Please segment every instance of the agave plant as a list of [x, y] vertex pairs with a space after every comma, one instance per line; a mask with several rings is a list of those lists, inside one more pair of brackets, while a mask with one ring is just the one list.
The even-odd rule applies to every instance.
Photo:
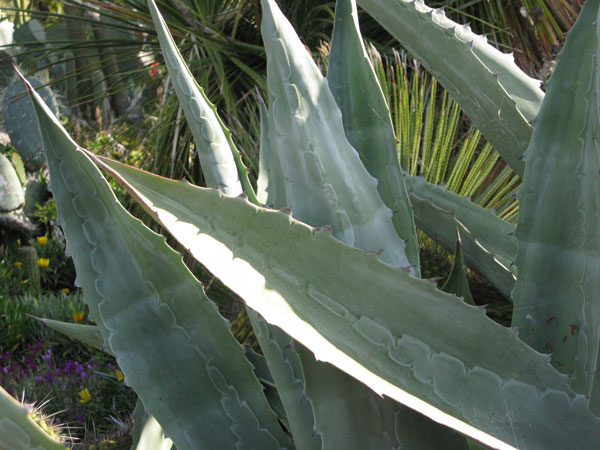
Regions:
[[[593, 449], [600, 440], [598, 388], [595, 380], [599, 341], [597, 285], [598, 217], [598, 30], [599, 0], [588, 0], [563, 49], [546, 93], [515, 67], [513, 59], [488, 46], [484, 40], [419, 2], [399, 0], [363, 0], [359, 2], [436, 75], [503, 157], [523, 178], [517, 228], [460, 196], [418, 178], [405, 178], [399, 165], [390, 114], [360, 37], [354, 1], [339, 0], [326, 80], [273, 0], [262, 0], [262, 33], [267, 55], [268, 110], [263, 110], [260, 173], [255, 194], [230, 134], [185, 65], [153, 0], [148, 0], [167, 65], [196, 143], [209, 189], [167, 179], [92, 154], [76, 145], [31, 87], [61, 221], [96, 328], [72, 328], [68, 331], [113, 353], [146, 410], [178, 449], [219, 448], [467, 448], [466, 435], [494, 448], [549, 449]], [[480, 309], [420, 278], [414, 220], [442, 240], [460, 234], [466, 261], [514, 298], [513, 329], [496, 324]], [[193, 256], [243, 298], [264, 356], [242, 351], [227, 325], [174, 250], [120, 206], [96, 165], [115, 177]], [[18, 426], [17, 417], [0, 421]], [[264, 391], [259, 380], [277, 391]]]

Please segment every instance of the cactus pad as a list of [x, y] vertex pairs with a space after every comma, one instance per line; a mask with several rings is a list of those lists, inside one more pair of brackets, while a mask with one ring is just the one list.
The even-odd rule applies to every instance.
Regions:
[[[38, 123], [29, 97], [25, 95], [25, 88], [20, 81], [6, 88], [4, 99], [4, 106], [2, 111], [4, 118], [4, 124], [14, 146], [19, 153], [25, 163], [29, 168], [34, 170], [39, 168], [44, 161], [42, 146]], [[42, 87], [38, 92], [55, 115], [59, 112], [54, 94], [49, 87]], [[44, 83], [35, 78], [28, 79], [36, 89]]]

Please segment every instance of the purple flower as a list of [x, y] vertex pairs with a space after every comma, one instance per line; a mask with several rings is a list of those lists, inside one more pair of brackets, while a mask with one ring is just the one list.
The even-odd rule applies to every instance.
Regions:
[[80, 423], [84, 423], [84, 419], [82, 415], [80, 414], [77, 415], [77, 419]]
[[67, 373], [73, 373], [74, 369], [75, 371], [76, 364], [74, 361], [70, 360], [68, 360], [65, 365], [64, 368], [64, 372]]
[[3, 362], [7, 362], [9, 360], [10, 356], [10, 352], [8, 351], [6, 351], [1, 357], [0, 355], [0, 360]]
[[36, 384], [37, 383], [41, 383], [42, 381], [42, 376], [39, 375], [35, 377]]
[[49, 348], [46, 353], [47, 354], [42, 355], [41, 359], [49, 365], [52, 366], [51, 355], [51, 351]]
[[49, 372], [44, 375], [44, 379], [49, 383], [52, 383], [53, 379], [52, 373]]

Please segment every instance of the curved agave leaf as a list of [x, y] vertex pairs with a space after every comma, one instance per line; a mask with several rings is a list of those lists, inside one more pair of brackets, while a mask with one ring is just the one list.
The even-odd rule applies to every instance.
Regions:
[[[600, 348], [600, 241], [600, 164], [598, 160], [600, 149], [598, 138], [600, 118], [598, 92], [600, 88], [600, 32], [597, 24], [600, 17], [600, 1], [588, 0], [568, 37], [548, 86], [545, 102], [536, 121], [532, 141], [526, 155], [527, 167], [523, 185], [519, 191], [520, 215], [516, 233], [518, 244], [517, 262], [518, 278], [513, 295], [515, 307], [512, 323], [520, 329], [520, 337], [540, 351], [551, 353], [553, 363], [559, 371], [574, 374], [572, 385], [576, 391], [589, 396], [597, 385], [598, 355]], [[595, 397], [589, 406], [600, 414], [600, 399]]]
[[[291, 339], [283, 331], [266, 323], [260, 315], [247, 308], [247, 313], [251, 323], [277, 385], [279, 396], [285, 409], [286, 422], [294, 438], [294, 443], [304, 449], [321, 448], [321, 440], [314, 432], [314, 420], [310, 404], [304, 400], [303, 392], [304, 386], [298, 357], [291, 347]], [[233, 165], [233, 160], [221, 158], [217, 153], [221, 146], [209, 146], [206, 153], [209, 158], [221, 160], [220, 169], [229, 172], [237, 171], [241, 181], [223, 191], [230, 194], [243, 191], [253, 203], [260, 204], [247, 179], [247, 170], [243, 166], [237, 150], [231, 141], [230, 134], [221, 123], [221, 125], [228, 138], [237, 166]], [[150, 8], [156, 24], [165, 54], [172, 55], [173, 59], [169, 64], [169, 72], [174, 66], [176, 77], [190, 72], [182, 60], [154, 3], [150, 0]], [[261, 139], [261, 167], [263, 172], [259, 174], [258, 191], [261, 201], [266, 202], [267, 191], [272, 191], [274, 181], [271, 176], [270, 185], [265, 171], [265, 158], [270, 156], [268, 138], [266, 132]], [[198, 102], [208, 102], [198, 85], [193, 93]], [[206, 178], [212, 178], [212, 167], [203, 164], [202, 169]], [[265, 128], [266, 109], [261, 101], [261, 126]], [[190, 117], [193, 126], [197, 125], [197, 118]]]
[[105, 346], [102, 334], [98, 326], [64, 322], [45, 318], [35, 318], [48, 327], [65, 335], [71, 338], [105, 352], [113, 356], [115, 356], [111, 350]]
[[451, 293], [463, 298], [464, 301], [472, 305], [475, 305], [472, 294], [470, 290], [466, 272], [461, 240], [459, 231], [454, 256], [454, 260], [449, 275], [444, 284], [440, 289], [445, 292]]
[[336, 230], [334, 234], [342, 240], [358, 247], [376, 251], [384, 247], [383, 260], [396, 266], [409, 266], [404, 243], [394, 229], [391, 210], [385, 206], [377, 191], [377, 182], [364, 167], [357, 152], [350, 144], [345, 135], [341, 113], [325, 79], [290, 24], [272, 0], [262, 0], [263, 14], [261, 28], [268, 60], [267, 72], [270, 112], [269, 139], [272, 160], [279, 161], [285, 183], [285, 204], [273, 205], [279, 207], [293, 206], [294, 214], [300, 218], [319, 226], [331, 226]]
[[165, 240], [128, 214], [116, 200], [109, 186], [89, 159], [71, 139], [37, 94], [27, 83], [40, 124], [45, 151], [51, 174], [51, 183], [67, 242], [77, 270], [77, 283], [84, 288], [91, 317], [98, 323], [106, 344], [115, 355], [128, 383], [138, 394], [147, 409], [160, 423], [179, 449], [251, 447], [279, 449], [290, 444], [267, 403], [261, 387], [244, 355], [243, 350], [230, 333], [228, 325], [205, 294], [201, 285], [183, 264], [181, 256], [166, 245]]
[[[400, 405], [389, 399], [383, 399], [367, 387], [333, 366], [316, 361], [313, 353], [278, 330], [278, 336], [287, 338], [280, 341], [298, 352], [293, 360], [297, 362], [299, 375], [295, 387], [302, 388], [302, 374], [307, 407], [311, 407], [314, 414], [314, 428], [322, 440], [324, 448], [340, 448], [361, 450], [365, 448], [392, 448], [408, 445], [403, 423], [397, 424], [395, 417]], [[323, 208], [319, 202], [311, 202], [311, 190], [318, 187], [308, 183], [296, 182], [293, 187], [295, 195], [286, 196], [286, 177], [283, 168], [294, 158], [307, 158], [306, 150], [301, 147], [270, 148], [271, 139], [263, 138], [261, 152], [261, 188], [266, 182], [267, 202], [279, 207], [287, 205], [294, 210], [300, 210], [306, 223], [319, 225], [323, 215]], [[297, 38], [292, 39], [294, 30], [273, 5], [268, 4], [263, 25], [268, 21], [274, 21], [279, 29], [279, 34], [287, 36], [282, 45], [291, 57], [288, 62], [292, 72], [296, 73], [295, 79], [300, 87], [299, 98], [304, 99], [307, 93], [314, 98], [323, 96], [319, 92], [329, 92], [316, 68], [309, 70], [305, 66], [314, 65]], [[270, 128], [263, 119], [263, 133], [282, 131], [287, 121], [296, 122], [297, 128], [291, 129], [277, 140], [281, 143], [295, 132], [304, 132], [311, 136], [327, 130], [328, 125], [314, 120], [298, 121], [297, 111], [280, 108], [276, 117], [272, 117]], [[359, 246], [373, 237], [368, 234], [377, 229], [371, 227], [363, 227], [364, 217], [369, 215], [347, 214], [347, 224], [333, 223], [333, 232], [343, 241], [350, 239]], [[338, 181], [331, 181], [338, 177], [349, 177], [354, 184], [353, 189], [370, 188], [359, 184], [371, 178], [359, 176], [365, 171], [351, 151], [348, 171], [342, 167], [328, 166], [323, 172], [329, 182], [343, 192], [348, 187]], [[314, 102], [310, 98], [303, 104], [302, 116], [307, 117], [323, 115], [323, 111], [332, 110], [331, 98], [327, 96], [324, 101]], [[286, 84], [288, 80], [270, 76], [269, 83], [272, 104], [276, 105], [282, 100], [272, 94]], [[326, 158], [345, 154], [336, 147], [320, 141], [318, 153]], [[420, 430], [422, 435], [443, 434], [448, 432], [432, 422], [425, 422]], [[390, 123], [385, 133], [374, 133], [379, 138], [391, 137], [392, 155], [396, 160], [397, 176], [401, 176], [395, 152], [395, 141]], [[280, 67], [277, 58], [282, 55], [276, 49], [267, 55], [270, 69]], [[369, 209], [370, 205], [349, 205], [346, 196], [337, 204], [338, 208], [350, 207], [359, 211]], [[336, 9], [336, 22], [342, 20], [348, 5], [338, 3]], [[372, 77], [362, 81], [373, 83], [381, 98], [381, 92], [371, 68], [365, 60]], [[347, 228], [359, 230], [361, 239], [354, 240], [354, 234], [343, 232]], [[397, 215], [408, 214], [408, 219], [412, 224], [412, 215], [409, 208], [405, 211], [399, 211]], [[339, 139], [339, 127], [334, 129], [339, 142], [347, 145], [346, 138]], [[388, 242], [378, 237], [385, 253]], [[377, 126], [381, 125], [379, 119], [366, 118]], [[364, 50], [359, 45], [359, 57], [364, 57]], [[383, 110], [387, 113], [385, 102], [381, 100]], [[337, 31], [338, 39], [345, 39]], [[280, 125], [278, 129], [273, 128], [273, 124]], [[268, 172], [263, 168], [269, 163]], [[388, 243], [395, 246], [397, 235], [396, 240]], [[377, 193], [372, 191], [372, 195], [377, 198]], [[418, 265], [418, 256], [414, 262]]]
[[29, 416], [33, 408], [29, 405], [23, 405], [16, 400], [0, 386], [0, 450], [65, 450], [67, 446], [55, 440], [49, 435]]
[[446, 190], [444, 187], [428, 183], [421, 177], [405, 176], [417, 226], [450, 251], [454, 251], [456, 240], [456, 230], [459, 229], [462, 240], [462, 249], [467, 265], [478, 271], [490, 281], [500, 292], [509, 297], [514, 286], [515, 278], [512, 261], [516, 253], [516, 240], [514, 236], [514, 225], [500, 219], [494, 213], [471, 202], [468, 198]]
[[171, 439], [165, 437], [162, 428], [153, 416], [147, 413], [142, 402], [138, 398], [133, 414], [133, 418], [134, 424], [132, 432], [133, 438], [133, 443], [130, 450], [169, 450], [174, 449]]
[[248, 307], [248, 315], [250, 319], [255, 333], [267, 362], [271, 374], [283, 405], [287, 422], [289, 426], [296, 446], [301, 449], [322, 449], [322, 438], [315, 431], [315, 420], [310, 402], [304, 396], [305, 386], [303, 372], [298, 355], [292, 346], [292, 338], [278, 327], [268, 324], [263, 317]]
[[419, 277], [419, 245], [417, 239], [412, 210], [398, 158], [395, 136], [388, 106], [366, 51], [359, 28], [355, 1], [338, 0], [336, 4], [333, 35], [328, 60], [327, 80], [332, 93], [342, 113], [344, 129], [349, 142], [358, 152], [365, 167], [373, 177], [378, 180], [377, 189], [384, 203], [395, 212], [392, 220], [395, 228], [401, 238], [406, 241], [407, 258]]
[[422, 0], [358, 0], [359, 5], [384, 27], [432, 73], [456, 100], [476, 126], [510, 166], [522, 177], [525, 165], [521, 158], [529, 143], [532, 129], [528, 122], [533, 120], [539, 110], [544, 95], [539, 86], [540, 82], [529, 77], [516, 66], [512, 55], [503, 54], [487, 43], [486, 39], [471, 32], [470, 27], [457, 24], [446, 17], [442, 10], [435, 10], [426, 6]]
[[488, 445], [503, 448], [537, 449], [570, 448], [593, 449], [600, 438], [600, 419], [589, 413], [584, 396], [577, 396], [568, 386], [568, 378], [551, 367], [547, 358], [529, 347], [510, 330], [488, 319], [482, 311], [434, 288], [429, 282], [412, 277], [405, 271], [382, 263], [376, 255], [352, 248], [332, 238], [328, 230], [311, 228], [283, 213], [254, 206], [241, 198], [228, 198], [217, 192], [165, 179], [106, 159], [96, 160], [108, 170], [200, 261], [270, 322], [278, 326], [315, 353], [317, 359], [329, 362], [363, 382], [379, 393], [390, 397]]
[[[419, 437], [435, 435], [450, 448], [466, 447], [466, 440], [455, 432], [426, 419], [422, 420], [418, 429], [409, 429], [415, 423], [406, 416], [420, 415], [413, 411], [400, 413], [404, 408], [392, 400], [382, 398], [363, 384], [331, 365], [316, 361], [312, 352], [294, 340], [292, 347], [296, 349], [301, 364], [304, 377], [304, 392], [314, 413], [315, 431], [320, 434], [324, 448], [364, 449], [369, 448], [418, 448]], [[386, 178], [378, 183], [378, 191], [387, 194], [388, 206], [396, 206], [399, 210], [395, 217], [402, 216], [409, 227], [403, 230], [405, 239], [409, 237], [412, 231], [415, 258], [410, 261], [418, 274], [418, 249], [411, 211], [396, 154], [393, 130], [386, 105], [373, 70], [365, 56], [361, 38], [357, 27], [350, 15], [353, 4], [337, 1], [336, 8], [334, 41], [353, 41], [356, 45], [346, 61], [331, 54], [332, 61], [339, 66], [349, 64], [348, 68], [338, 67], [339, 72], [350, 71], [359, 73], [352, 85], [371, 86], [371, 93], [380, 96], [375, 98], [374, 111], [365, 107], [371, 114], [361, 114], [359, 124], [352, 120], [352, 110], [346, 110], [345, 130], [347, 135], [350, 128], [361, 127], [376, 142], [381, 142], [388, 147], [379, 149], [377, 144], [369, 143], [383, 152], [382, 157], [367, 149], [367, 143], [359, 139], [362, 162], [369, 158], [376, 164], [371, 167], [373, 176], [382, 175]], [[263, 177], [273, 181], [267, 186], [268, 193], [278, 207], [276, 199], [285, 197], [282, 168], [274, 160], [267, 174], [262, 170]], [[319, 223], [320, 212], [318, 204], [308, 204], [304, 208], [304, 220], [311, 224]], [[404, 204], [393, 205], [394, 200], [402, 200], [390, 191], [390, 184], [404, 191]], [[270, 148], [265, 145], [261, 150], [262, 164], [271, 159]], [[338, 225], [334, 225], [332, 230], [343, 240], [349, 236], [341, 232]], [[296, 210], [298, 198], [294, 196], [289, 199], [291, 209]], [[359, 228], [361, 223], [352, 222], [358, 217], [349, 215], [350, 226]], [[347, 91], [354, 101], [358, 101], [359, 91]], [[304, 113], [309, 117], [316, 108], [306, 105]], [[340, 86], [337, 99], [344, 98], [346, 92]], [[292, 59], [289, 65], [294, 69], [298, 68]], [[352, 129], [354, 139], [358, 137], [357, 130]], [[387, 115], [387, 119], [379, 117], [378, 113]], [[394, 220], [397, 232], [400, 222]], [[367, 100], [370, 95], [364, 95], [362, 100]], [[290, 54], [295, 54], [290, 45]], [[325, 173], [331, 174], [333, 167]], [[395, 419], [401, 415], [401, 422]], [[352, 64], [347, 60], [356, 59]], [[343, 80], [338, 85], [345, 85]], [[268, 131], [263, 126], [263, 133]], [[378, 173], [380, 169], [385, 173]]]
[[148, 6], [154, 22], [167, 67], [194, 138], [199, 159], [201, 163], [207, 186], [219, 188], [228, 195], [238, 195], [242, 193], [242, 185], [250, 185], [247, 176], [247, 170], [243, 165], [241, 157], [232, 140], [230, 131], [226, 128], [217, 113], [215, 107], [206, 96], [203, 90], [196, 82], [188, 68], [175, 44], [166, 24], [153, 0], [148, 0]]

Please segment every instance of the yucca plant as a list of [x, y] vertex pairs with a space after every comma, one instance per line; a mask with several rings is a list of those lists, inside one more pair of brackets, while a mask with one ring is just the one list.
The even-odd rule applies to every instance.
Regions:
[[[149, 0], [168, 68], [199, 150], [207, 189], [163, 178], [86, 152], [72, 140], [32, 88], [58, 210], [95, 328], [75, 329], [116, 355], [128, 383], [178, 449], [219, 448], [466, 448], [468, 442], [453, 429], [495, 448], [548, 449], [594, 449], [600, 441], [598, 390], [595, 377], [599, 344], [597, 320], [598, 186], [598, 30], [599, 0], [588, 0], [563, 50], [545, 96], [537, 83], [518, 70], [512, 59], [487, 45], [484, 40], [421, 3], [398, 0], [360, 0], [360, 4], [384, 25], [438, 77], [483, 133], [523, 179], [518, 228], [464, 198], [417, 178], [406, 184], [399, 165], [390, 115], [360, 37], [354, 1], [339, 0], [326, 80], [273, 0], [262, 0], [262, 33], [268, 58], [267, 78], [269, 109], [263, 111], [260, 175], [255, 195], [230, 134], [188, 71], [153, 1]], [[483, 311], [419, 278], [419, 264], [413, 217], [443, 236], [460, 231], [466, 260], [514, 298], [513, 330], [491, 321]], [[116, 177], [134, 197], [204, 265], [244, 299], [264, 357], [241, 350], [219, 313], [173, 250], [121, 207], [94, 163]], [[259, 379], [278, 390], [263, 392]], [[2, 420], [17, 428], [19, 417]]]

